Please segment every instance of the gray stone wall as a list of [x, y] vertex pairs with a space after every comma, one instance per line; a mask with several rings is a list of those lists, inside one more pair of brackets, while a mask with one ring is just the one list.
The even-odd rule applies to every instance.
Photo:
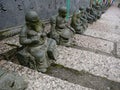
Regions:
[[[51, 16], [56, 14], [57, 13], [57, 9], [61, 6], [66, 5], [66, 1], [68, 0], [0, 0], [0, 30], [7, 28], [16, 26], [21, 25], [24, 23], [24, 16], [26, 12], [27, 11], [29, 10], [33, 10], [37, 11], [41, 19], [45, 20], [50, 18]], [[77, 9], [80, 5], [85, 6], [85, 7], [89, 5], [89, 0], [69, 0], [71, 1], [70, 6], [70, 12], [72, 12]]]

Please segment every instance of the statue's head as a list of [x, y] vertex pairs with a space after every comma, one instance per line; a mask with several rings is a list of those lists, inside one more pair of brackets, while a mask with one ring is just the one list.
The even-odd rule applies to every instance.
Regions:
[[86, 10], [88, 13], [91, 9], [91, 7], [87, 7]]
[[82, 6], [78, 8], [80, 9], [78, 10], [83, 11], [84, 9], [84, 7]]
[[76, 11], [75, 13], [76, 17], [80, 19], [81, 15], [81, 11]]
[[64, 19], [66, 17], [67, 13], [67, 8], [63, 6], [64, 7], [60, 7], [59, 10], [59, 15], [63, 17]]
[[92, 7], [95, 7], [97, 5], [94, 3], [93, 2]]
[[39, 23], [39, 18], [38, 14], [34, 11], [30, 11], [26, 13], [25, 17], [26, 23], [30, 25], [32, 27], [36, 26], [37, 23]]

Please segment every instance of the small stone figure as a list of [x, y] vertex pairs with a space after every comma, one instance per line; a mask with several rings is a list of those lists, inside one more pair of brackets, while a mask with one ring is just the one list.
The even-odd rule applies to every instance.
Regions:
[[53, 18], [51, 20], [51, 30], [49, 34], [51, 34], [49, 36], [54, 39], [56, 40], [57, 44], [61, 45], [70, 46], [72, 43], [72, 38], [74, 35], [75, 31], [71, 26], [70, 28], [70, 24], [69, 26], [66, 20], [66, 16], [67, 12], [66, 7], [60, 7], [59, 10], [59, 14]]
[[96, 16], [94, 16], [92, 11], [90, 7], [88, 7], [86, 8], [87, 16], [88, 23], [92, 24], [93, 22], [97, 20]]
[[83, 23], [80, 19], [81, 15], [81, 12], [79, 11], [76, 12], [75, 11], [72, 17], [71, 24], [71, 28], [72, 26], [75, 30], [77, 34], [83, 34], [85, 30]]
[[90, 14], [94, 16], [95, 17], [95, 21], [96, 20], [99, 18], [97, 14], [97, 11], [90, 7], [89, 8]]
[[25, 90], [26, 89], [28, 85], [27, 86], [28, 83], [24, 81], [24, 79], [16, 73], [12, 72], [9, 72], [0, 68], [0, 90]]
[[22, 50], [18, 52], [17, 57], [18, 55], [18, 59], [20, 63], [21, 64], [25, 66], [27, 66], [33, 69], [37, 69], [35, 70], [42, 72], [46, 72], [47, 68], [48, 67], [49, 67], [51, 63], [52, 63], [56, 60], [57, 56], [56, 44], [55, 40], [47, 38], [46, 35], [46, 33], [44, 31], [44, 26], [40, 20], [39, 19], [38, 15], [35, 11], [31, 11], [27, 13], [25, 17], [26, 23], [26, 24], [22, 29], [20, 33], [20, 44], [24, 46], [22, 46], [23, 49]]
[[100, 18], [102, 13], [102, 9], [97, 2], [96, 4], [92, 4], [92, 9], [93, 7], [94, 13], [95, 11], [98, 19]]
[[87, 29], [88, 25], [87, 14], [84, 7], [80, 7], [79, 9], [81, 13], [81, 15], [80, 19], [83, 23], [85, 29]]

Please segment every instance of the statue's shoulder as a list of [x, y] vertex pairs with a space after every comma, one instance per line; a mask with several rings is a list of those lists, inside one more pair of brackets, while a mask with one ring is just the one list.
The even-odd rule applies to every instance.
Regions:
[[27, 26], [25, 25], [21, 28], [20, 35], [21, 36], [22, 36], [26, 35], [27, 31]]
[[57, 22], [56, 21], [56, 19], [57, 15], [54, 15], [56, 16], [52, 16], [50, 19], [50, 22], [53, 23]]

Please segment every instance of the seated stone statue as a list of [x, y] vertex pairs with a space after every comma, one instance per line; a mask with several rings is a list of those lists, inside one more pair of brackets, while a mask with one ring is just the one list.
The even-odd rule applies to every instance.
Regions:
[[85, 29], [87, 29], [88, 25], [87, 14], [84, 7], [80, 7], [79, 9], [81, 13], [81, 15], [80, 19], [83, 23]]
[[93, 7], [94, 13], [95, 11], [98, 19], [100, 18], [102, 13], [102, 9], [98, 3], [94, 4], [92, 4], [92, 9]]
[[85, 30], [83, 23], [80, 19], [81, 15], [81, 12], [79, 11], [76, 12], [75, 11], [72, 17], [71, 24], [71, 28], [72, 26], [75, 30], [77, 34], [83, 34]]
[[91, 9], [92, 8], [88, 7], [86, 9], [87, 14], [86, 12], [87, 16], [88, 23], [92, 23], [91, 24], [95, 21], [97, 20], [96, 16], [93, 15], [91, 11]]
[[84, 18], [86, 21], [87, 23], [87, 16], [86, 11], [84, 7], [80, 7], [79, 9], [81, 13], [81, 18]]
[[51, 19], [51, 30], [49, 34], [49, 36], [52, 36], [49, 38], [52, 38], [56, 40], [57, 44], [61, 45], [70, 46], [72, 43], [72, 37], [74, 36], [75, 30], [71, 27], [70, 26], [69, 24], [68, 26], [68, 22], [66, 20], [66, 16], [67, 12], [66, 7], [60, 7], [59, 10], [59, 14]]
[[89, 7], [90, 14], [94, 16], [95, 18], [95, 22], [98, 18], [97, 11], [95, 10], [93, 9], [95, 8]]
[[24, 25], [20, 33], [20, 44], [23, 45], [22, 48], [22, 50], [18, 52], [17, 57], [18, 55], [18, 59], [20, 63], [21, 64], [25, 66], [27, 66], [33, 69], [35, 69], [41, 72], [46, 72], [47, 69], [46, 68], [52, 63], [54, 62], [52, 61], [55, 61], [57, 57], [56, 42], [55, 40], [47, 38], [46, 35], [46, 33], [44, 31], [44, 26], [39, 19], [38, 14], [36, 12], [32, 11], [31, 11], [27, 13], [25, 17], [26, 23], [25, 27]]
[[0, 90], [26, 90], [28, 85], [28, 83], [24, 81], [24, 79], [16, 73], [12, 72], [7, 72], [9, 71], [3, 70], [1, 67], [0, 70]]

